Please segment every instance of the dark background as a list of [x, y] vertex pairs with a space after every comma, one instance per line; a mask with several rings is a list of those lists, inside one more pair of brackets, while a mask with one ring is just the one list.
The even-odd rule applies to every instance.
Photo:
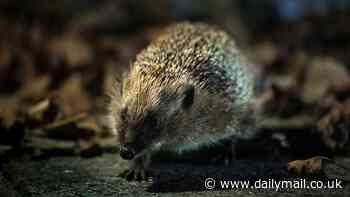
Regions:
[[[349, 168], [350, 90], [349, 66], [350, 62], [350, 0], [267, 0], [263, 1], [245, 0], [192, 0], [78, 0], [24, 1], [0, 0], [0, 188], [0, 196], [60, 196], [93, 196], [99, 194], [107, 196], [132, 195], [135, 191], [139, 195], [154, 195], [140, 190], [130, 190], [128, 183], [123, 179], [114, 177], [124, 165], [120, 164], [115, 138], [106, 127], [105, 110], [106, 99], [104, 95], [114, 77], [120, 75], [132, 62], [138, 52], [142, 49], [168, 25], [179, 21], [199, 21], [215, 25], [232, 35], [243, 53], [247, 56], [255, 67], [257, 78], [258, 101], [264, 110], [259, 127], [261, 134], [251, 141], [239, 141], [238, 159], [255, 162], [240, 162], [214, 176], [231, 172], [233, 177], [283, 177], [288, 178], [305, 177], [321, 179], [338, 178], [346, 183], [350, 181]], [[155, 191], [168, 190], [175, 180], [181, 191], [204, 190], [189, 186], [198, 179], [192, 177], [192, 181], [180, 183], [170, 175], [172, 171], [191, 175], [193, 166], [181, 167], [157, 172], [169, 179], [160, 179], [160, 185]], [[195, 157], [186, 158], [191, 164], [216, 156], [220, 150], [212, 150]], [[214, 170], [202, 166], [202, 176], [210, 176]], [[68, 176], [55, 171], [68, 168], [74, 173]], [[83, 188], [91, 181], [96, 183], [91, 187], [95, 193]], [[260, 195], [259, 190], [249, 194], [244, 191], [240, 195]], [[316, 196], [323, 194], [317, 191], [307, 194]], [[241, 167], [249, 170], [237, 174]], [[113, 185], [106, 190], [104, 183]], [[111, 177], [102, 181], [97, 177]], [[205, 195], [193, 192], [187, 195]], [[230, 195], [230, 193], [219, 193], [216, 195]], [[348, 195], [342, 190], [339, 195]]]

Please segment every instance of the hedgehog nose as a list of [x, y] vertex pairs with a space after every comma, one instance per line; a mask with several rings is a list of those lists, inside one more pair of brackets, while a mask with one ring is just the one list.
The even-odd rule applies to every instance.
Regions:
[[120, 154], [121, 158], [126, 159], [124, 160], [129, 160], [133, 159], [133, 158], [135, 155], [135, 153], [129, 144], [125, 144], [127, 145], [122, 146], [120, 150]]

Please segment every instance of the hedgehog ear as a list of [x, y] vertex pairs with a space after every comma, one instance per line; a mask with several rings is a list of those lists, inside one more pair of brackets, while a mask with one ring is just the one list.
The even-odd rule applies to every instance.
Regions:
[[194, 101], [194, 99], [195, 89], [193, 85], [186, 85], [183, 91], [182, 107], [185, 109], [187, 109], [191, 107]]

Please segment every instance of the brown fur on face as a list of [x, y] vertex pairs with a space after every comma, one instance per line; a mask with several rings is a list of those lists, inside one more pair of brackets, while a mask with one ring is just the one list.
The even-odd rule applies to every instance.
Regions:
[[121, 93], [118, 98], [114, 97], [111, 102], [110, 107], [110, 117], [112, 124], [111, 126], [118, 136], [118, 142], [120, 146], [127, 144], [131, 144], [137, 153], [149, 148], [153, 148], [158, 144], [162, 142], [164, 137], [170, 136], [168, 132], [173, 132], [182, 124], [173, 124], [181, 122], [180, 117], [185, 117], [191, 110], [194, 99], [194, 86], [182, 79], [176, 79], [176, 81], [168, 80], [159, 81], [150, 79], [151, 76], [142, 75], [137, 69], [133, 69], [124, 80]]
[[[224, 135], [225, 127], [230, 124], [241, 121], [232, 117], [239, 117], [243, 110], [239, 108], [231, 109], [232, 103], [220, 95], [215, 95], [202, 88], [195, 84], [190, 84], [190, 82], [184, 79], [176, 79], [176, 81], [164, 81], [160, 84], [158, 80], [150, 80], [146, 76], [140, 75], [136, 69], [133, 69], [124, 82], [123, 91], [123, 95], [113, 101], [111, 106], [114, 112], [114, 128], [118, 136], [118, 141], [121, 146], [131, 143], [138, 153], [145, 150], [154, 148], [161, 144], [164, 148], [175, 150], [186, 143], [190, 144], [195, 143], [198, 138], [209, 136], [212, 140], [219, 139]], [[193, 98], [187, 98], [189, 89], [193, 88]], [[192, 103], [186, 105], [187, 100], [192, 100]]]

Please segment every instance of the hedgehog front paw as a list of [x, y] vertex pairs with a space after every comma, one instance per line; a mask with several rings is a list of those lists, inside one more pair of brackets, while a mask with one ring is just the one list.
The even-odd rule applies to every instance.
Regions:
[[148, 157], [142, 157], [140, 158], [136, 158], [130, 162], [130, 166], [129, 169], [124, 171], [120, 176], [125, 178], [126, 180], [131, 181], [148, 181], [150, 178], [148, 169], [150, 161]]
[[141, 166], [135, 166], [135, 167], [128, 169], [125, 175], [125, 178], [129, 181], [146, 181], [148, 177], [148, 171]]

